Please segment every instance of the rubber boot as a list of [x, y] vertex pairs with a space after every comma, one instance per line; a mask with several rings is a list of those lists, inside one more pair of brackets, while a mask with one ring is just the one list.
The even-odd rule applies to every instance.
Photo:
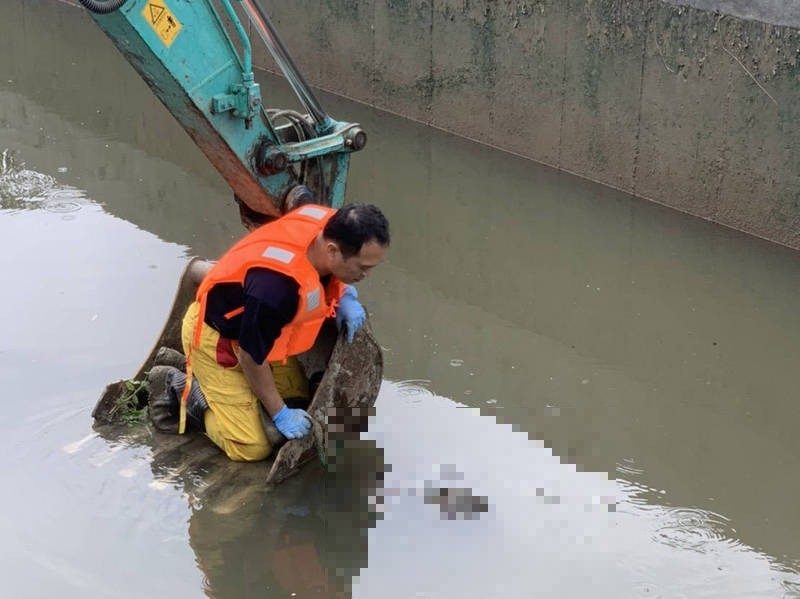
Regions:
[[[175, 367], [159, 365], [152, 368], [148, 377], [148, 384], [150, 392], [149, 409], [151, 420], [156, 429], [162, 432], [178, 434], [180, 407], [180, 400], [186, 381], [186, 375]], [[187, 399], [187, 419], [186, 430], [205, 431], [204, 414], [208, 405], [197, 381], [193, 378], [192, 386]]]
[[154, 359], [153, 364], [155, 365], [172, 366], [183, 372], [186, 370], [186, 358], [181, 352], [166, 346], [162, 346], [158, 350]]

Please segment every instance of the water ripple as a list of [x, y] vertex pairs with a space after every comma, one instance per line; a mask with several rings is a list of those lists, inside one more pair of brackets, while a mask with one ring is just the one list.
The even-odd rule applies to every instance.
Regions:
[[653, 582], [642, 582], [633, 586], [633, 596], [637, 598], [648, 598], [657, 599], [664, 596], [658, 585]]
[[44, 210], [55, 213], [70, 213], [80, 210], [85, 199], [84, 193], [80, 190], [73, 188], [63, 188], [48, 192], [46, 199], [41, 203]]
[[784, 580], [781, 584], [783, 588], [784, 592], [783, 598], [787, 599], [791, 598], [795, 599], [800, 597], [800, 581], [796, 580]]
[[427, 379], [408, 379], [395, 382], [396, 383], [399, 395], [403, 397], [411, 397], [419, 395], [424, 395], [428, 396], [433, 394], [431, 390], [427, 387], [431, 384], [431, 381]]
[[78, 211], [86, 202], [86, 196], [82, 190], [61, 184], [52, 176], [25, 168], [25, 164], [10, 149], [4, 149], [0, 154], [0, 210], [16, 211], [41, 209], [51, 212], [64, 214]]
[[733, 532], [730, 528], [728, 519], [720, 515], [700, 509], [688, 508], [666, 508], [665, 516], [667, 523], [656, 531], [653, 536], [654, 540], [673, 547], [706, 553], [710, 545], [719, 543], [736, 544], [736, 541], [732, 540]]
[[626, 458], [616, 464], [616, 470], [618, 474], [631, 476], [636, 477], [641, 476], [644, 472], [644, 470], [635, 466], [635, 461], [631, 458]]

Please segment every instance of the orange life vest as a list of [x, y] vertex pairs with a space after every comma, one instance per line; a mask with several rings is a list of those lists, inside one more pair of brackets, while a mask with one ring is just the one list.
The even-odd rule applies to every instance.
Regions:
[[[324, 289], [321, 283], [319, 274], [309, 262], [306, 255], [307, 250], [336, 211], [323, 206], [305, 205], [272, 222], [260, 227], [235, 244], [211, 269], [199, 286], [196, 299], [201, 306], [194, 336], [194, 347], [198, 347], [209, 291], [216, 285], [224, 283], [238, 283], [243, 285], [247, 272], [252, 268], [266, 268], [292, 277], [299, 285], [299, 304], [294, 319], [284, 326], [267, 357], [268, 362], [280, 361], [308, 350], [312, 347], [325, 319], [334, 315], [336, 306], [344, 289], [343, 284], [333, 277]], [[230, 318], [242, 312], [242, 307], [225, 314]]]
[[[304, 205], [280, 218], [253, 231], [238, 242], [212, 267], [199, 286], [196, 297], [199, 304], [199, 312], [192, 345], [187, 354], [187, 382], [181, 398], [179, 429], [181, 435], [185, 429], [186, 402], [191, 383], [191, 349], [199, 347], [209, 291], [216, 285], [224, 283], [236, 283], [243, 285], [248, 271], [252, 268], [267, 268], [291, 277], [298, 283], [299, 304], [294, 318], [284, 326], [267, 357], [269, 362], [280, 361], [311, 349], [326, 318], [333, 316], [345, 286], [332, 275], [325, 289], [321, 283], [319, 274], [307, 259], [307, 250], [336, 211], [327, 207], [315, 205]], [[225, 317], [232, 318], [245, 309], [241, 307], [227, 313]]]

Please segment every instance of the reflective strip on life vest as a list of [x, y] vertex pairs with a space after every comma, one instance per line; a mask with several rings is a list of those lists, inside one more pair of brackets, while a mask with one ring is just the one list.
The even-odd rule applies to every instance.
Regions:
[[310, 312], [317, 308], [320, 304], [321, 296], [320, 289], [318, 288], [311, 292], [306, 295], [306, 311]]
[[328, 211], [324, 209], [311, 206], [306, 206], [298, 209], [298, 214], [306, 216], [313, 218], [317, 220], [321, 220], [327, 215]]
[[291, 251], [273, 246], [269, 246], [261, 255], [265, 258], [272, 259], [283, 263], [288, 264], [295, 258], [295, 254]]

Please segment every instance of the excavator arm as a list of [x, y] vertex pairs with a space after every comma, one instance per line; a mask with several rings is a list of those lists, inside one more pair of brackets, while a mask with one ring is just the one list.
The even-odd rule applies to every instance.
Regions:
[[[236, 196], [254, 211], [274, 217], [306, 201], [337, 207], [343, 203], [350, 153], [362, 149], [366, 143], [366, 133], [356, 124], [335, 121], [325, 112], [291, 59], [266, 13], [255, 0], [79, 0], [99, 26], [109, 37], [229, 184]], [[306, 112], [302, 114], [292, 110], [268, 110], [263, 107], [260, 85], [253, 80], [251, 43], [239, 15], [240, 11], [246, 15], [298, 97]], [[235, 11], [232, 1], [238, 3], [241, 10]]]

